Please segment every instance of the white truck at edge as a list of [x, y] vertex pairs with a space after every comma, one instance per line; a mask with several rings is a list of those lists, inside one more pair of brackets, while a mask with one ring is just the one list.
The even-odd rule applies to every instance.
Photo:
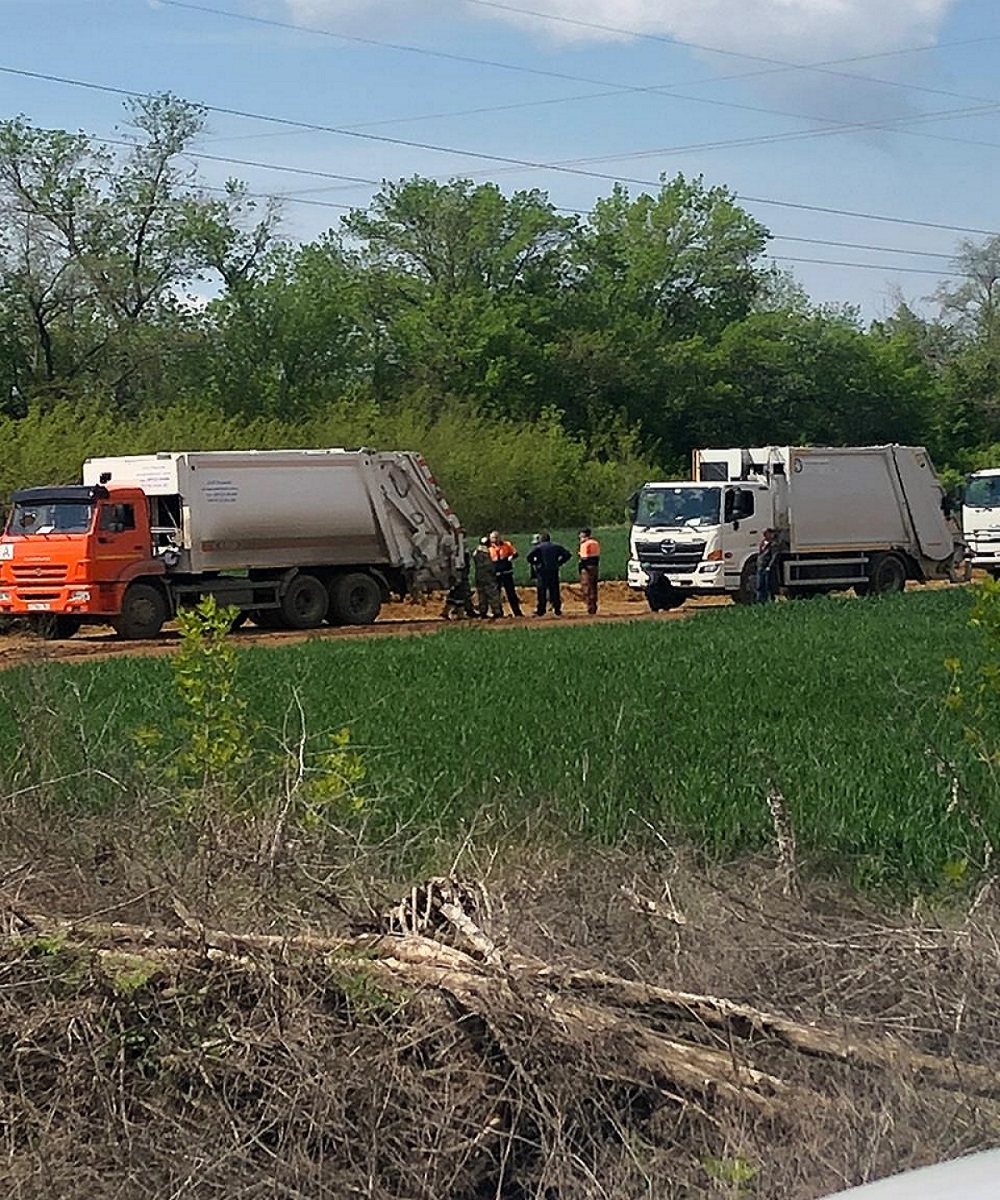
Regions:
[[852, 587], [859, 593], [900, 592], [908, 579], [959, 581], [968, 577], [961, 531], [949, 514], [945, 494], [924, 448], [889, 445], [865, 447], [764, 447], [695, 450], [690, 481], [647, 482], [633, 498], [633, 524], [630, 537], [629, 587], [644, 592], [653, 611], [675, 607], [690, 595], [728, 595], [745, 604], [754, 598], [757, 548], [765, 527], [775, 528], [780, 544], [779, 583], [790, 594], [817, 593]]
[[967, 477], [962, 496], [962, 524], [971, 566], [988, 571], [995, 578], [1000, 578], [1000, 468], [975, 471]]

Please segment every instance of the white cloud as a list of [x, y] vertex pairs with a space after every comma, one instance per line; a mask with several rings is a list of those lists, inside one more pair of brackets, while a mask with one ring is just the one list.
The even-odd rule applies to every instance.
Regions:
[[[948, 12], [959, 0], [534, 0], [515, 5], [560, 17], [649, 33], [663, 34], [725, 50], [783, 58], [822, 58], [867, 53], [932, 44]], [[576, 28], [575, 37], [601, 37], [600, 31]], [[564, 36], [574, 27], [560, 22]]]
[[[449, 8], [482, 18], [513, 23], [561, 41], [621, 40], [618, 34], [587, 27], [586, 23], [644, 34], [659, 34], [723, 50], [778, 58], [819, 59], [932, 45], [947, 14], [960, 0], [500, 0], [496, 2], [561, 19], [554, 21], [455, 0], [430, 5], [436, 16], [444, 15]], [[383, 20], [428, 13], [428, 0], [286, 0], [296, 19], [304, 24], [354, 17]]]
[[[903, 91], [873, 80], [905, 82], [920, 76], [925, 59], [923, 54], [892, 53], [934, 46], [946, 17], [961, 0], [496, 0], [497, 7], [468, 0], [285, 0], [297, 21], [376, 37], [411, 32], [413, 22], [460, 16], [486, 23], [500, 22], [520, 27], [537, 40], [575, 46], [628, 42], [630, 35], [654, 35], [692, 46], [708, 75], [747, 74], [747, 84], [773, 107], [826, 121], [869, 123], [895, 120], [915, 114], [912, 98]], [[787, 70], [780, 65], [832, 62], [845, 59], [862, 60], [833, 71]], [[526, 11], [504, 13], [501, 4]], [[870, 75], [872, 83], [856, 79], [857, 75]], [[863, 59], [885, 53], [886, 58]]]

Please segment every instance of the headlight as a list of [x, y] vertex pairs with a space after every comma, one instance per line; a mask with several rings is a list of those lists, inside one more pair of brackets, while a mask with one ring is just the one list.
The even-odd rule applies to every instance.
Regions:
[[0, 603], [10, 603], [11, 599], [11, 596], [10, 592], [4, 591], [0, 591]]
[[90, 590], [77, 590], [70, 593], [69, 598], [69, 602], [89, 602], [91, 595]]

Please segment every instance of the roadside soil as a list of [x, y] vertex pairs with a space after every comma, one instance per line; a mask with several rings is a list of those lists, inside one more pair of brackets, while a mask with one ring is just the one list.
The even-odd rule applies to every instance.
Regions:
[[[600, 584], [599, 614], [588, 615], [577, 584], [563, 584], [563, 616], [534, 619], [534, 588], [518, 589], [524, 617], [489, 621], [442, 618], [443, 596], [414, 601], [397, 602], [384, 605], [377, 623], [369, 626], [329, 627], [305, 631], [269, 631], [247, 624], [233, 634], [242, 647], [290, 645], [310, 639], [364, 638], [390, 636], [411, 636], [449, 629], [477, 628], [494, 632], [512, 628], [565, 626], [614, 621], [669, 621], [688, 617], [704, 610], [731, 606], [732, 600], [722, 597], [693, 597], [676, 611], [651, 613], [643, 596], [630, 591], [625, 581], [605, 581]], [[179, 645], [179, 634], [169, 625], [160, 637], [146, 641], [132, 642], [121, 640], [110, 626], [86, 626], [70, 640], [46, 641], [18, 628], [0, 635], [0, 669], [44, 661], [85, 661], [123, 655], [154, 655], [170, 653]], [[952, 586], [946, 583], [910, 584], [906, 590], [937, 589]]]
[[[438, 596], [419, 602], [391, 603], [383, 607], [377, 624], [371, 626], [329, 627], [306, 631], [267, 631], [248, 624], [232, 635], [242, 647], [289, 645], [309, 639], [394, 636], [412, 636], [447, 629], [475, 628], [492, 631], [514, 628], [545, 627], [643, 619], [657, 621], [678, 619], [708, 607], [726, 606], [731, 602], [722, 598], [695, 598], [682, 608], [668, 613], [651, 613], [643, 597], [631, 592], [623, 581], [604, 581], [600, 586], [600, 612], [595, 616], [588, 616], [577, 585], [563, 585], [563, 616], [534, 619], [534, 589], [519, 589], [524, 617], [490, 621], [442, 619], [443, 600]], [[85, 661], [122, 655], [153, 655], [169, 653], [178, 646], [178, 633], [169, 626], [159, 638], [138, 642], [123, 641], [109, 626], [86, 626], [70, 640], [44, 641], [25, 631], [13, 630], [0, 636], [0, 669], [41, 661]]]

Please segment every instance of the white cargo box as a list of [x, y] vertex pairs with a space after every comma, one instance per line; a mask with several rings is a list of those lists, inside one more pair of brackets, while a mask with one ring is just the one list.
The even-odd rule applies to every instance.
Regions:
[[83, 483], [139, 487], [150, 497], [179, 498], [172, 507], [178, 516], [179, 569], [196, 574], [213, 571], [317, 565], [390, 565], [429, 574], [428, 586], [457, 567], [462, 539], [457, 523], [420, 456], [406, 452], [377, 452], [321, 449], [311, 450], [187, 452], [91, 459], [84, 464]]
[[954, 554], [955, 536], [942, 507], [944, 493], [925, 451], [920, 447], [879, 446], [842, 448], [797, 448], [788, 450], [788, 512], [790, 548], [795, 552], [907, 548], [933, 561], [942, 561]]

